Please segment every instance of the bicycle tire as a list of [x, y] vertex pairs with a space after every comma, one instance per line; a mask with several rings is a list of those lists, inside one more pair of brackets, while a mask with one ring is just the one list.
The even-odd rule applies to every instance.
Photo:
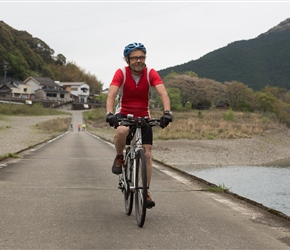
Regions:
[[135, 178], [136, 176], [135, 182], [136, 186], [135, 193], [135, 210], [137, 225], [141, 228], [144, 224], [146, 215], [147, 203], [147, 171], [146, 164], [145, 155], [144, 151], [141, 149], [136, 152], [136, 173]]
[[124, 166], [124, 176], [125, 180], [124, 185], [126, 185], [124, 188], [124, 199], [125, 211], [127, 215], [131, 215], [133, 206], [133, 202], [134, 194], [130, 189], [130, 182], [132, 181], [131, 179], [133, 175], [132, 174], [131, 160], [129, 150], [127, 150], [126, 153], [126, 158]]

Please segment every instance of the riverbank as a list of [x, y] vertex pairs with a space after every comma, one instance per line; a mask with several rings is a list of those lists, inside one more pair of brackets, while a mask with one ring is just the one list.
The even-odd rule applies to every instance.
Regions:
[[243, 139], [206, 140], [181, 140], [157, 141], [154, 145], [153, 157], [164, 163], [183, 170], [195, 168], [203, 168], [213, 166], [236, 166], [271, 165], [277, 165], [290, 162], [290, 143], [289, 139], [290, 134], [290, 130], [286, 128], [268, 131], [267, 131], [261, 136], [255, 136], [251, 138]]

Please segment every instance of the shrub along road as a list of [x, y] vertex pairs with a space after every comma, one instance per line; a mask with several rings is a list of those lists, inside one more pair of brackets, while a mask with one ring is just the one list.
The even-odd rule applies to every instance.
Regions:
[[[21, 158], [2, 162], [0, 170], [0, 212], [1, 220], [0, 249], [145, 249], [290, 249], [289, 222], [225, 194], [203, 191], [204, 185], [161, 166], [154, 167], [151, 191], [157, 207], [147, 211], [145, 226], [141, 229], [136, 225], [134, 213], [129, 217], [124, 212], [123, 196], [117, 187], [118, 177], [111, 173], [111, 166], [115, 153], [112, 145], [97, 138], [86, 132], [79, 132], [75, 130], [39, 147], [35, 150], [28, 150]], [[81, 122], [81, 116], [74, 116], [74, 124]]]

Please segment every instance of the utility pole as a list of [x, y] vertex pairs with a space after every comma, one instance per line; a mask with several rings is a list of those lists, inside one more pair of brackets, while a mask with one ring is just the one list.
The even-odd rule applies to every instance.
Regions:
[[[9, 69], [9, 63], [7, 61], [3, 60], [3, 63], [0, 63], [0, 65], [3, 65], [4, 76], [3, 80], [3, 84], [6, 84], [7, 76], [7, 72]], [[2, 66], [1, 67], [2, 69]]]
[[6, 82], [6, 78], [7, 70], [7, 66], [4, 62], [4, 85]]

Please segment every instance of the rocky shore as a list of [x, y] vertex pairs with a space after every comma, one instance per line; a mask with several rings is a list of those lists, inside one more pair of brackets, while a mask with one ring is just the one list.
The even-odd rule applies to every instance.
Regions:
[[[229, 166], [274, 165], [290, 163], [290, 130], [286, 128], [266, 132], [261, 136], [257, 136], [247, 139], [204, 140], [178, 140], [154, 141], [153, 158], [168, 165], [184, 170], [195, 167], [200, 168], [215, 166]], [[0, 150], [0, 155], [4, 155], [10, 153], [15, 153], [46, 140], [51, 139], [52, 135], [48, 133], [42, 132], [36, 129], [35, 125], [42, 122], [54, 119], [62, 116], [38, 116], [20, 117], [16, 116], [14, 117], [8, 117], [7, 120], [0, 120], [0, 139], [1, 143]], [[112, 135], [99, 134], [99, 136], [112, 141]]]

